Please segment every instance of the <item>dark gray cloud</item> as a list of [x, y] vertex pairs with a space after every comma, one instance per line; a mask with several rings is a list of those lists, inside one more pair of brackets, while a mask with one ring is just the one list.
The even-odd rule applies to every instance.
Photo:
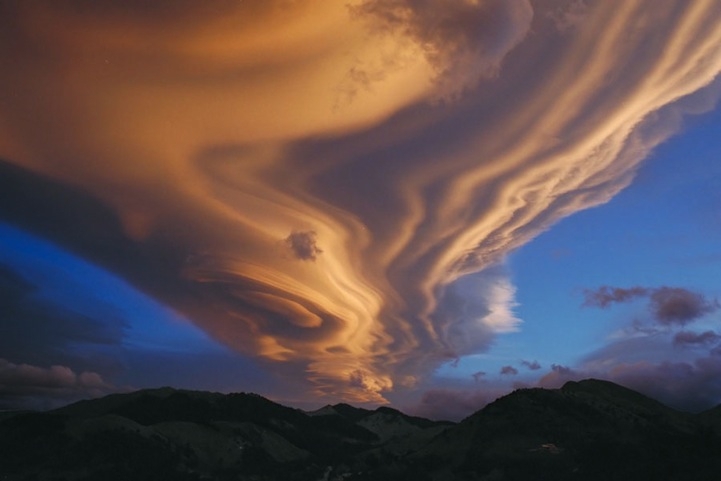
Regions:
[[629, 288], [623, 288], [603, 286], [595, 290], [585, 290], [583, 306], [606, 308], [615, 303], [624, 303], [640, 298], [648, 298], [650, 310], [654, 321], [662, 325], [684, 325], [719, 309], [720, 305], [717, 299], [709, 300], [704, 295], [684, 288], [663, 286], [658, 288], [649, 288], [637, 286]]
[[721, 336], [715, 332], [710, 330], [699, 333], [688, 331], [681, 331], [675, 334], [673, 340], [673, 344], [679, 346], [703, 347], [721, 340]]
[[552, 364], [551, 368], [553, 372], [555, 372], [559, 374], [560, 375], [569, 375], [573, 374], [574, 370], [569, 367], [561, 365], [556, 364]]
[[534, 371], [538, 370], [542, 367], [536, 360], [532, 361], [523, 360], [520, 364], [530, 370]]
[[658, 363], [639, 362], [628, 364], [622, 364], [615, 367], [609, 377], [613, 381], [639, 391], [677, 409], [695, 412], [711, 408], [717, 405], [721, 399], [721, 356], [711, 353], [707, 356], [702, 357], [690, 362], [680, 362], [666, 361]]
[[603, 286], [595, 290], [585, 290], [584, 293], [585, 298], [583, 306], [604, 308], [609, 307], [611, 304], [627, 302], [637, 298], [647, 296], [649, 291], [647, 288], [639, 287], [623, 288]]
[[480, 371], [473, 373], [471, 376], [475, 382], [478, 382], [483, 380], [487, 373], [483, 371]]
[[509, 365], [501, 367], [500, 372], [501, 375], [517, 375], [519, 371], [515, 368]]
[[296, 258], [303, 260], [315, 261], [318, 255], [323, 252], [318, 246], [316, 240], [317, 235], [315, 231], [294, 231], [284, 240], [293, 253]]
[[676, 324], [686, 324], [716, 310], [720, 307], [717, 300], [712, 301], [707, 299], [701, 294], [693, 292], [683, 288], [664, 287], [653, 290], [650, 296], [651, 304], [651, 309], [656, 320], [665, 325]]
[[[625, 335], [612, 341], [587, 357], [581, 366], [573, 369], [555, 365], [538, 383], [545, 387], [558, 387], [567, 381], [592, 377], [606, 379], [636, 390], [678, 409], [696, 411], [712, 407], [721, 401], [721, 386], [718, 381], [721, 370], [721, 358], [718, 347], [714, 347], [721, 339], [721, 335], [712, 330], [697, 332], [677, 329], [719, 309], [719, 302], [715, 299], [709, 299], [702, 294], [685, 288], [664, 286], [656, 288], [641, 287], [619, 288], [604, 286], [594, 291], [586, 291], [584, 305], [605, 308], [614, 303], [629, 302], [636, 299], [644, 299], [648, 302], [649, 318], [645, 320], [637, 319], [624, 331]], [[669, 350], [671, 345], [690, 349]]]
[[717, 406], [721, 398], [721, 350], [715, 348], [693, 360], [683, 361], [661, 360], [655, 361], [647, 360], [621, 359], [597, 358], [581, 367], [575, 368], [554, 364], [551, 370], [538, 381], [538, 386], [546, 388], [558, 388], [567, 382], [591, 378], [604, 379], [638, 391], [671, 407], [685, 411], [697, 412]]

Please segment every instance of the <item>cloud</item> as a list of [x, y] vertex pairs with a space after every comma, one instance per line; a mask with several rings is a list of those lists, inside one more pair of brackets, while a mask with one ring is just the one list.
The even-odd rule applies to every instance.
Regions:
[[[447, 359], [487, 349], [498, 334], [519, 328], [510, 276], [494, 270], [505, 257], [567, 215], [606, 202], [627, 185], [649, 152], [678, 128], [678, 118], [715, 102], [715, 96], [701, 97], [721, 71], [719, 3], [647, 0], [626, 4], [594, 3], [563, 32], [547, 13], [557, 11], [558, 3], [492, 0], [473, 2], [354, 1], [288, 2], [279, 0], [174, 6], [166, 16], [162, 7], [125, 8], [106, 1], [85, 9], [86, 2], [10, 2], [0, 6], [0, 92], [7, 92], [0, 117], [0, 158], [4, 159], [0, 207], [4, 219], [51, 239], [114, 272], [183, 314], [220, 342], [291, 378], [306, 381], [309, 395], [380, 401], [389, 390], [411, 388]], [[673, 309], [665, 297], [658, 314], [671, 323], [680, 323], [695, 311]], [[316, 237], [285, 241], [291, 232], [314, 233]], [[294, 257], [315, 256], [314, 262], [297, 262]]]
[[483, 0], [472, 2], [457, 0], [446, 2], [421, 2], [410, 0], [367, 0], [351, 8], [355, 15], [371, 17], [374, 28], [387, 32], [404, 35], [411, 42], [418, 45], [436, 72], [436, 80], [443, 95], [455, 95], [476, 85], [481, 78], [498, 75], [503, 58], [528, 35], [534, 10], [528, 0]]
[[479, 382], [483, 380], [487, 373], [483, 371], [478, 371], [470, 375], [473, 378], [474, 382]]
[[699, 333], [688, 331], [682, 331], [675, 334], [673, 340], [673, 344], [677, 346], [687, 346], [692, 347], [699, 346], [701, 347], [709, 344], [716, 343], [721, 339], [720, 335], [713, 331], [706, 331]]
[[[718, 382], [721, 371], [721, 358], [717, 344], [720, 337], [713, 331], [698, 333], [681, 331], [672, 336], [667, 333], [658, 333], [653, 335], [615, 340], [598, 350], [586, 356], [579, 365], [574, 367], [553, 364], [550, 371], [539, 379], [538, 386], [548, 388], [558, 388], [567, 382], [591, 378], [605, 379], [638, 391], [677, 409], [696, 412], [715, 407], [721, 397], [721, 387]], [[690, 349], [669, 349], [672, 342], [674, 346], [694, 348]]]
[[590, 7], [586, 0], [575, 0], [570, 2], [561, 2], [555, 9], [548, 12], [547, 16], [552, 20], [556, 27], [561, 32], [565, 32], [570, 29], [576, 28], [583, 24], [590, 12]]
[[501, 375], [517, 375], [519, 371], [515, 368], [509, 365], [501, 367], [500, 372]]
[[583, 306], [606, 308], [615, 303], [620, 303], [627, 302], [640, 297], [648, 296], [650, 290], [642, 287], [622, 288], [615, 288], [608, 286], [603, 286], [594, 291], [590, 290], [584, 291], [585, 300]]
[[676, 324], [682, 325], [697, 319], [706, 314], [713, 312], [721, 307], [717, 301], [709, 301], [703, 295], [681, 288], [662, 287], [654, 290], [650, 297], [651, 301], [651, 307], [655, 317], [660, 323], [665, 325]]
[[0, 406], [4, 409], [47, 409], [82, 399], [117, 392], [119, 388], [108, 383], [96, 372], [88, 371], [77, 373], [65, 366], [54, 365], [47, 368], [26, 364], [15, 364], [0, 358]]
[[586, 372], [578, 371], [567, 366], [552, 364], [551, 371], [539, 379], [538, 384], [541, 387], [554, 389], [559, 388], [568, 381], [573, 381], [588, 378], [593, 376]]
[[640, 391], [673, 407], [687, 411], [696, 412], [715, 407], [721, 397], [721, 388], [717, 382], [721, 373], [721, 358], [713, 355], [699, 358], [692, 362], [680, 362], [666, 361], [658, 363], [640, 362], [629, 364], [621, 364], [615, 367], [611, 374], [611, 380]]
[[655, 321], [662, 325], [684, 325], [719, 309], [721, 306], [717, 300], [708, 300], [704, 295], [679, 287], [671, 287], [647, 288], [643, 287], [621, 288], [614, 288], [607, 286], [603, 286], [594, 291], [588, 290], [584, 291], [585, 298], [583, 306], [606, 308], [614, 303], [622, 303], [644, 297], [649, 299], [649, 308]]
[[520, 364], [530, 370], [534, 371], [538, 370], [542, 367], [536, 360], [532, 361], [523, 360]]
[[316, 261], [316, 256], [324, 252], [316, 245], [316, 233], [313, 231], [293, 231], [285, 240], [285, 241], [296, 257], [301, 260], [307, 260]]
[[508, 272], [503, 265], [496, 265], [488, 268], [481, 272], [466, 276], [447, 288], [439, 300], [438, 305], [431, 317], [436, 330], [444, 333], [448, 348], [447, 357], [454, 358], [486, 350], [496, 334], [516, 331], [522, 321], [515, 316], [514, 310], [517, 305], [515, 298], [516, 289], [510, 281]]

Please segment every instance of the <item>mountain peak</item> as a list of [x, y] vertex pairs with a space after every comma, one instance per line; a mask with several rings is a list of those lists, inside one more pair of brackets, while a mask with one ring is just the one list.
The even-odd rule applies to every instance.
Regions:
[[75, 472], [88, 472], [92, 479], [292, 479], [296, 480], [337, 479], [356, 481], [371, 479], [517, 479], [563, 479], [605, 480], [610, 479], [713, 479], [721, 467], [721, 425], [717, 411], [696, 415], [678, 412], [632, 390], [607, 381], [592, 379], [567, 383], [560, 389], [526, 388], [500, 398], [456, 425], [417, 418], [385, 406], [370, 410], [341, 403], [307, 413], [275, 403], [256, 394], [224, 394], [162, 388], [108, 396], [46, 413], [29, 413], [0, 419], [0, 467], [12, 475], [7, 479], [72, 477]]
[[560, 389], [561, 391], [568, 392], [576, 392], [580, 391], [598, 393], [614, 393], [618, 394], [625, 393], [632, 393], [640, 395], [638, 392], [613, 382], [605, 380], [593, 378], [589, 378], [578, 381], [567, 381]]
[[345, 403], [341, 403], [333, 405], [333, 410], [338, 414], [354, 422], [359, 420], [367, 416], [372, 413], [372, 411], [362, 408], [355, 407]]
[[644, 410], [683, 414], [650, 397], [644, 395], [634, 390], [612, 382], [598, 379], [588, 379], [580, 381], [570, 381], [563, 385], [560, 392], [573, 395], [583, 395], [605, 400], [619, 405], [622, 404], [629, 406], [633, 406], [636, 411], [643, 408]]

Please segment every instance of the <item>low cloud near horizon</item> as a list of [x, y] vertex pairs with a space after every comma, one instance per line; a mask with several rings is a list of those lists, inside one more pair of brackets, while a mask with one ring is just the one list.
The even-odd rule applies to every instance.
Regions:
[[[665, 286], [656, 288], [639, 287], [625, 288], [605, 286], [595, 290], [586, 290], [584, 306], [606, 308], [615, 303], [624, 303], [643, 298], [648, 304], [648, 315], [644, 318], [629, 318], [627, 327], [611, 337], [603, 347], [585, 356], [578, 366], [554, 365], [538, 382], [539, 387], [558, 388], [568, 381], [589, 378], [605, 379], [639, 391], [674, 408], [695, 412], [715, 407], [721, 398], [721, 387], [718, 382], [721, 372], [721, 336], [714, 330], [704, 329], [702, 321], [707, 318], [713, 323], [717, 322], [719, 306], [718, 299], [710, 299], [701, 293], [686, 288]], [[693, 323], [701, 323], [701, 330]]]
[[11, 409], [33, 409], [46, 410], [62, 406], [79, 400], [96, 397], [129, 389], [108, 384], [98, 373], [87, 371], [78, 373], [66, 366], [56, 365], [46, 368], [25, 364], [14, 364], [0, 357], [0, 410]]

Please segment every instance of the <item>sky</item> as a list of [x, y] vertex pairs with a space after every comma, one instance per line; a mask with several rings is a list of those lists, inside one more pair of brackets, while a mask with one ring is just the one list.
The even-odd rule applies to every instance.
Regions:
[[721, 164], [721, 76], [721, 4], [715, 0], [256, 0], [232, 1], [0, 0], [0, 409], [46, 409], [89, 397], [163, 385], [224, 392], [249, 391], [307, 409], [338, 401], [370, 406], [388, 404], [413, 414], [457, 420], [504, 394], [521, 387], [559, 387], [566, 381], [594, 377], [618, 382], [680, 409], [699, 411], [721, 403]]

